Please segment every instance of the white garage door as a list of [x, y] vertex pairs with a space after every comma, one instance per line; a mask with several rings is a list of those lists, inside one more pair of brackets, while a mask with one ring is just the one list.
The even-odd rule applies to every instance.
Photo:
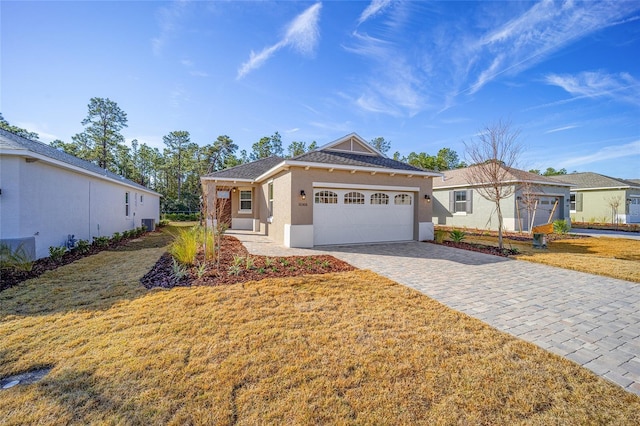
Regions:
[[314, 245], [375, 242], [402, 241], [412, 240], [414, 231], [414, 194], [410, 192], [366, 190], [352, 189], [314, 188], [313, 206]]

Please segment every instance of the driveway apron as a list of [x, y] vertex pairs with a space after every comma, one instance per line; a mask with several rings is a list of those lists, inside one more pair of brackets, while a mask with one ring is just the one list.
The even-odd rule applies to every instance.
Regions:
[[361, 269], [368, 269], [401, 284], [415, 289], [449, 307], [479, 319], [490, 325], [573, 361], [633, 393], [640, 395], [640, 284], [533, 263], [509, 259], [427, 243], [415, 242], [322, 247], [311, 249], [291, 249], [280, 246], [260, 234], [228, 231], [241, 240], [250, 253], [271, 256], [330, 254]]

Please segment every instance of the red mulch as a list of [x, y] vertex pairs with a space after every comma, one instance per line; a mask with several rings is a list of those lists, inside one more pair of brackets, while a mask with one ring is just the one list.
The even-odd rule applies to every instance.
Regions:
[[[209, 259], [206, 263], [209, 267], [198, 277], [199, 272], [197, 267], [190, 268], [184, 277], [176, 278], [173, 269], [173, 258], [166, 252], [152, 269], [141, 279], [141, 283], [147, 288], [158, 287], [169, 288], [177, 286], [191, 286], [200, 285], [209, 286], [228, 285], [271, 278], [290, 277], [311, 274], [322, 274], [334, 272], [350, 271], [356, 269], [347, 263], [328, 255], [302, 256], [272, 257], [267, 260], [267, 256], [250, 255], [240, 241], [234, 237], [224, 236], [220, 253], [219, 266], [216, 266], [217, 259]], [[197, 264], [202, 264], [204, 253], [200, 252], [197, 257]], [[234, 267], [234, 258], [243, 257], [242, 262]], [[247, 266], [247, 256], [252, 260]]]
[[[502, 250], [497, 247], [475, 243], [459, 242], [447, 241], [443, 241], [440, 245], [445, 245], [451, 247], [493, 255], [499, 256], [506, 257], [519, 254], [519, 250], [515, 249], [503, 248]], [[434, 241], [426, 241], [431, 243], [438, 244]]]

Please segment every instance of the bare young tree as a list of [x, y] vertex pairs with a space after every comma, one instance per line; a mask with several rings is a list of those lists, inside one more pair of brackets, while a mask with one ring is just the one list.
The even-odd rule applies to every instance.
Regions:
[[618, 214], [619, 208], [622, 204], [623, 206], [623, 201], [621, 197], [617, 197], [613, 196], [615, 197], [610, 197], [606, 199], [607, 204], [611, 209], [611, 214], [612, 216], [611, 223], [617, 225], [619, 221], [618, 218]]
[[511, 122], [500, 120], [487, 126], [478, 133], [475, 139], [468, 143], [465, 142], [465, 150], [467, 162], [472, 165], [467, 169], [466, 178], [467, 182], [473, 186], [483, 198], [494, 203], [498, 220], [498, 236], [499, 248], [503, 249], [503, 217], [501, 209], [501, 201], [513, 195], [515, 188], [512, 175], [511, 170], [516, 164], [522, 149], [519, 140], [520, 130], [512, 128]]

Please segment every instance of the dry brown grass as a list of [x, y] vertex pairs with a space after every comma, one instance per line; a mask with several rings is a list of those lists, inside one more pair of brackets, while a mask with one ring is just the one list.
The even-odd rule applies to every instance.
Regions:
[[54, 367], [42, 381], [1, 391], [0, 418], [4, 424], [405, 424], [639, 424], [640, 399], [568, 361], [502, 333], [474, 319], [451, 310], [425, 296], [365, 270], [361, 271], [284, 279], [271, 279], [234, 286], [181, 288], [147, 291], [136, 282], [161, 254], [162, 249], [151, 248], [134, 251], [101, 253], [0, 293], [0, 378], [43, 366]]
[[[584, 238], [555, 240], [548, 243], [548, 249], [533, 249], [531, 242], [516, 241], [505, 239], [505, 248], [516, 248], [522, 253], [515, 258], [569, 269], [636, 282], [640, 282], [640, 241], [620, 238], [599, 237], [597, 238]], [[467, 236], [463, 241], [497, 246], [497, 238], [492, 236]]]

